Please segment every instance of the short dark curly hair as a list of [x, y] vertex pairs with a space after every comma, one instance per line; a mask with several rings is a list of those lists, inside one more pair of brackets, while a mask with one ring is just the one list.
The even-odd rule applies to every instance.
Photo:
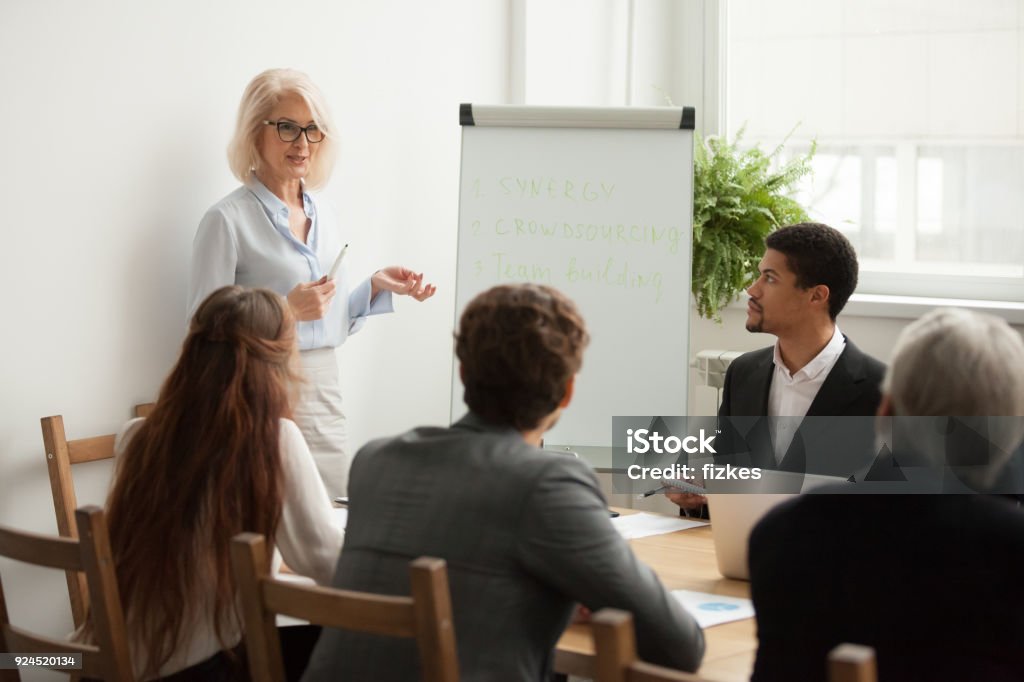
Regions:
[[856, 253], [851, 243], [841, 232], [824, 224], [807, 222], [781, 228], [766, 237], [766, 247], [780, 252], [786, 256], [788, 266], [796, 275], [796, 285], [804, 289], [819, 285], [826, 285], [829, 289], [829, 315], [834, 321], [856, 288], [858, 280], [858, 263]]
[[536, 428], [544, 417], [554, 411], [565, 396], [569, 380], [580, 370], [584, 350], [590, 339], [584, 321], [572, 301], [554, 288], [535, 284], [498, 285], [480, 294], [469, 303], [462, 315], [456, 337], [456, 354], [461, 364], [465, 401], [469, 408], [489, 423], [524, 430]]

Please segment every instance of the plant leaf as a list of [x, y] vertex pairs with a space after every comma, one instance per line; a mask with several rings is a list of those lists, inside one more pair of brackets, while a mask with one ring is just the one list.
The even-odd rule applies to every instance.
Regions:
[[721, 323], [720, 310], [738, 296], [756, 276], [756, 266], [763, 252], [765, 237], [780, 226], [807, 221], [807, 212], [790, 196], [797, 182], [812, 172], [810, 162], [817, 148], [814, 141], [807, 155], [800, 155], [777, 167], [772, 167], [793, 131], [767, 156], [756, 146], [746, 149], [738, 148], [746, 126], [737, 132], [732, 141], [716, 136], [702, 139], [698, 133], [695, 138], [694, 172], [693, 261], [691, 288], [697, 302], [698, 315]]

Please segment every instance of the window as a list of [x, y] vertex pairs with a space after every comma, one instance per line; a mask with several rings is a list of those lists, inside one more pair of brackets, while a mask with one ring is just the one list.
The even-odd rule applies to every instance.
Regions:
[[915, 0], [818, 0], [814, 2], [727, 0], [724, 36], [726, 59], [724, 103], [726, 133], [732, 135], [745, 125], [745, 141], [768, 147], [778, 144], [798, 124], [786, 147], [793, 153], [806, 151], [812, 138], [819, 144], [812, 175], [799, 190], [799, 197], [813, 218], [846, 232], [861, 256], [861, 292], [1018, 301], [1024, 301], [1024, 107], [1024, 13], [1013, 0], [926, 3]]

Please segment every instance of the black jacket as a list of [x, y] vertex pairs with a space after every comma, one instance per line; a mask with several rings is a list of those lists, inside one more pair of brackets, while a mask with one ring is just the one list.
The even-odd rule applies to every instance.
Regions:
[[827, 651], [844, 641], [876, 648], [880, 681], [1024, 680], [1024, 514], [1007, 498], [979, 495], [802, 495], [772, 510], [752, 531], [749, 546], [751, 593], [757, 615], [759, 644], [753, 680], [825, 681]]
[[[766, 414], [774, 368], [772, 347], [746, 353], [733, 361], [727, 370], [719, 414], [722, 433], [717, 440], [720, 456], [716, 459], [723, 463], [798, 472], [848, 477], [873, 455], [873, 419], [881, 399], [880, 387], [885, 371], [885, 364], [859, 350], [847, 337], [845, 347], [810, 405], [805, 419], [783, 459], [777, 465], [773, 456]], [[821, 417], [841, 417], [845, 419], [815, 419]]]

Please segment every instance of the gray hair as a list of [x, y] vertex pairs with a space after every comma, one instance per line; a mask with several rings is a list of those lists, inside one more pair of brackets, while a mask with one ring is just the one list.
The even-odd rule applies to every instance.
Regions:
[[920, 452], [934, 458], [946, 450], [937, 440], [941, 436], [930, 420], [905, 418], [940, 416], [969, 417], [965, 421], [984, 434], [999, 456], [980, 458], [986, 464], [971, 475], [989, 484], [1024, 436], [1024, 420], [998, 417], [1024, 417], [1024, 339], [1001, 318], [964, 309], [942, 308], [931, 311], [907, 326], [897, 340], [882, 389], [889, 397], [900, 433], [892, 436], [899, 442], [917, 444]]

